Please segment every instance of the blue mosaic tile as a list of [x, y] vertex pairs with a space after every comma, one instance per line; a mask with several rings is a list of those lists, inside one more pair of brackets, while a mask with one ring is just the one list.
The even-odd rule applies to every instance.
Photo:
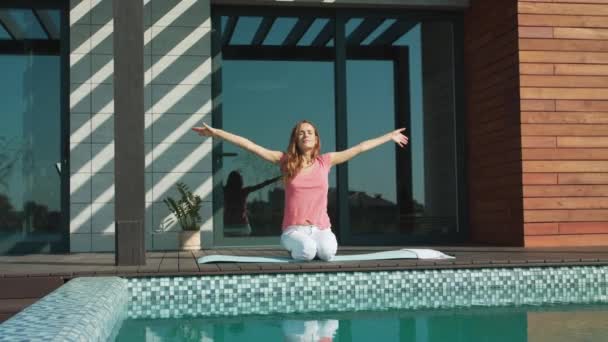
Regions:
[[128, 318], [161, 318], [231, 316], [247, 314], [302, 313], [306, 312], [449, 308], [478, 306], [533, 305], [557, 303], [608, 303], [608, 267], [544, 267], [535, 268], [432, 270], [393, 271], [389, 272], [354, 272], [287, 274], [235, 275], [192, 277], [135, 278], [127, 280], [130, 296]]
[[126, 316], [126, 311], [128, 303], [127, 281], [117, 277], [85, 277], [73, 279], [0, 325], [0, 341], [18, 341], [27, 340], [50, 341], [106, 341]]

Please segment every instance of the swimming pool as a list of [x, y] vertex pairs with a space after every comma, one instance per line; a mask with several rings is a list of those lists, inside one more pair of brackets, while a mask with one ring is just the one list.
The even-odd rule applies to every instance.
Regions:
[[[553, 267], [456, 269], [400, 271], [235, 275], [192, 277], [119, 278], [115, 277], [76, 278], [0, 326], [0, 341], [35, 337], [52, 340], [49, 336], [80, 340], [172, 340], [181, 333], [187, 339], [224, 341], [250, 339], [281, 340], [294, 331], [313, 336], [329, 331], [341, 341], [361, 340], [365, 334], [361, 327], [381, 335], [388, 340], [408, 339], [412, 330], [416, 341], [435, 340], [458, 327], [463, 340], [499, 340], [507, 335], [512, 342], [531, 335], [530, 327], [540, 326], [539, 333], [549, 331], [550, 317], [569, 320], [565, 315], [572, 315], [583, 320], [573, 325], [587, 326], [580, 333], [593, 331], [605, 341], [606, 333], [602, 329], [606, 316], [608, 301], [608, 266], [587, 266], [583, 267]], [[494, 324], [513, 324], [510, 335]], [[264, 337], [255, 337], [261, 330], [269, 334]]]
[[542, 306], [487, 308], [464, 308], [456, 310], [400, 310], [278, 315], [259, 315], [213, 318], [147, 319], [125, 320], [115, 338], [116, 342], [141, 341], [214, 341], [218, 342], [241, 341], [324, 341], [372, 341], [431, 342], [438, 341], [471, 342], [478, 341], [515, 342], [536, 341], [540, 342], [571, 341], [608, 341], [608, 305], [552, 305]]

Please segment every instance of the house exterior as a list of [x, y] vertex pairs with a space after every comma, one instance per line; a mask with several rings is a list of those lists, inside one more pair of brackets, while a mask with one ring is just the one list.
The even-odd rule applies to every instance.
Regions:
[[[203, 248], [277, 245], [284, 197], [278, 168], [232, 146], [198, 136], [190, 129], [204, 122], [243, 136], [271, 149], [285, 150], [291, 128], [301, 119], [311, 120], [320, 132], [323, 153], [344, 148], [404, 126], [411, 143], [403, 150], [387, 144], [331, 171], [328, 211], [341, 244], [389, 245], [471, 244], [537, 247], [608, 245], [608, 3], [600, 0], [427, 0], [330, 1], [144, 0], [139, 15], [143, 20], [143, 45], [131, 50], [115, 42], [117, 24], [112, 0], [6, 1], [0, 4], [0, 65], [4, 110], [0, 139], [0, 253], [94, 252], [115, 250], [117, 181], [144, 183], [134, 195], [142, 206], [143, 239], [146, 251], [178, 249], [179, 226], [172, 221], [163, 199], [177, 196], [175, 184], [182, 181], [203, 198], [201, 232]], [[116, 91], [116, 70], [126, 70], [123, 80], [135, 75], [144, 79], [141, 98]], [[117, 153], [130, 151], [143, 161], [143, 172], [115, 165]], [[142, 69], [115, 69], [116, 53], [141, 56]], [[143, 104], [143, 112], [119, 115], [113, 106], [120, 100]], [[228, 224], [227, 208], [237, 206], [248, 224]], [[128, 116], [141, 123], [143, 130], [119, 120]], [[243, 185], [228, 184], [231, 176]]]

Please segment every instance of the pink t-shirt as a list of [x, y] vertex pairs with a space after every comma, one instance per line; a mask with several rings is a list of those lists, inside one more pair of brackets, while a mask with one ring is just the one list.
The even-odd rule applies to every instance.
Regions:
[[[285, 202], [282, 226], [283, 229], [293, 225], [304, 225], [309, 224], [314, 225], [321, 229], [329, 229], [331, 225], [329, 217], [327, 213], [328, 185], [328, 177], [331, 167], [331, 160], [329, 154], [324, 154], [317, 157], [314, 163], [308, 168], [302, 170], [292, 179], [285, 184]], [[285, 160], [286, 154], [281, 161]]]

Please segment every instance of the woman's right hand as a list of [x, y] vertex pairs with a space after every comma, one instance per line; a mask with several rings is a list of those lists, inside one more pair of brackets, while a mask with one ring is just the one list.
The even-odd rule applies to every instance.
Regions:
[[213, 128], [204, 123], [203, 122], [203, 126], [197, 127], [193, 127], [192, 130], [196, 132], [201, 136], [212, 137], [216, 136], [216, 129]]

